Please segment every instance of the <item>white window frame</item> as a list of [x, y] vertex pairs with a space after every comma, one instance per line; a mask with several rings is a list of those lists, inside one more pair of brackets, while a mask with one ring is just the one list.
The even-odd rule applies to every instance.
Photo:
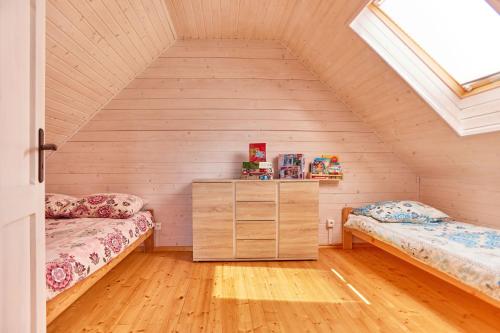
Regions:
[[437, 74], [433, 72], [423, 60], [408, 46], [371, 10], [365, 6], [350, 24], [351, 28], [371, 47], [424, 99], [455, 131], [458, 135], [463, 136], [492, 132], [500, 130], [500, 88], [491, 89], [477, 94], [460, 98], [454, 91], [445, 84]]

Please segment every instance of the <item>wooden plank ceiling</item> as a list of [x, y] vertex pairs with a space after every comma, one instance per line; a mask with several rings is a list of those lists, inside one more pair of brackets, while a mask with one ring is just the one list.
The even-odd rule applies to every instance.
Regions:
[[46, 123], [47, 141], [60, 144], [66, 141], [114, 96], [119, 92], [167, 48], [175, 41], [175, 35], [164, 2], [160, 0], [94, 0], [90, 1], [74, 0], [47, 0], [46, 37]]
[[168, 14], [160, 0], [127, 1], [123, 0], [63, 1], [49, 0], [48, 9], [47, 128], [56, 142], [63, 141], [124, 86], [173, 41], [175, 35], [169, 21], [169, 13], [178, 39], [203, 39], [226, 38], [279, 40], [344, 102], [376, 131], [383, 141], [391, 145], [395, 152], [421, 176], [421, 199], [437, 206], [464, 220], [478, 223], [500, 225], [500, 211], [493, 209], [500, 200], [500, 153], [491, 147], [500, 147], [500, 132], [468, 137], [458, 137], [430, 107], [347, 26], [366, 0], [165, 0]]

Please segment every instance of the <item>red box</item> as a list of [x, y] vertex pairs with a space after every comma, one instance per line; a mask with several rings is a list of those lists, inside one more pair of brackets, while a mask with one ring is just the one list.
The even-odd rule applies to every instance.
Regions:
[[252, 143], [250, 144], [249, 145], [249, 161], [252, 162], [265, 162], [266, 160], [266, 143]]

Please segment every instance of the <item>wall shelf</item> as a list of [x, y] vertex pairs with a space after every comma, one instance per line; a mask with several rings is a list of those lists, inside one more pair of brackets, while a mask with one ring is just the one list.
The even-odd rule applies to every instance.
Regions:
[[339, 181], [343, 180], [343, 175], [341, 174], [332, 175], [326, 174], [309, 174], [308, 177], [310, 179], [321, 181]]

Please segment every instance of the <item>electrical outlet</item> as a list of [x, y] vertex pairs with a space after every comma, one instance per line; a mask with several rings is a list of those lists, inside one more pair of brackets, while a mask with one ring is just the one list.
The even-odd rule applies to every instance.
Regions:
[[155, 230], [161, 230], [161, 225], [162, 227], [161, 223], [155, 223]]
[[330, 229], [334, 228], [335, 221], [333, 220], [335, 219], [329, 219], [331, 218], [327, 219], [327, 221], [326, 225], [328, 229]]

